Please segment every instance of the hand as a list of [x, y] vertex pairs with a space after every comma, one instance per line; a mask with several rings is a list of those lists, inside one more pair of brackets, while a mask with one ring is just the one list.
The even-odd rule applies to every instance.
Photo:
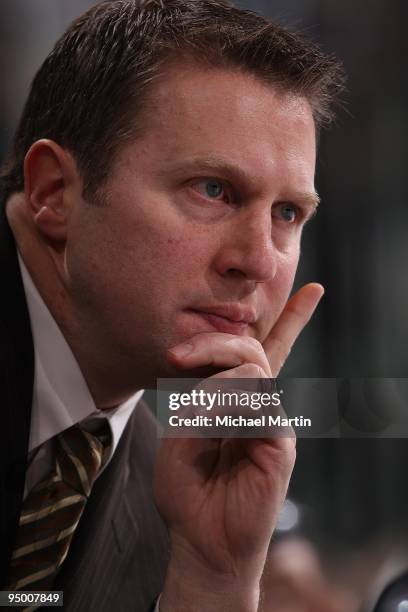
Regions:
[[[258, 609], [259, 583], [265, 562], [268, 546], [287, 488], [295, 457], [295, 438], [213, 440], [215, 439], [164, 439], [159, 452], [155, 476], [155, 495], [158, 508], [169, 528], [172, 548], [172, 555], [160, 606], [162, 612], [178, 611], [205, 612], [250, 611]], [[321, 285], [311, 284], [302, 288], [288, 303], [263, 345], [251, 338], [219, 333], [201, 333], [188, 340], [194, 348], [186, 355], [169, 352], [169, 358], [180, 370], [211, 365], [224, 369], [216, 377], [229, 378], [276, 377], [286, 359], [295, 340], [312, 315], [323, 293]]]

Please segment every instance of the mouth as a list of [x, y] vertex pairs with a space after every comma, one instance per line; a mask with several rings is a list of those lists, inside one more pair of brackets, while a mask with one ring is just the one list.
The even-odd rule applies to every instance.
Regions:
[[253, 309], [236, 304], [225, 304], [227, 305], [216, 307], [201, 307], [188, 309], [187, 312], [195, 316], [208, 323], [215, 330], [223, 333], [227, 333], [235, 335], [247, 335], [250, 324], [256, 321], [256, 317]]

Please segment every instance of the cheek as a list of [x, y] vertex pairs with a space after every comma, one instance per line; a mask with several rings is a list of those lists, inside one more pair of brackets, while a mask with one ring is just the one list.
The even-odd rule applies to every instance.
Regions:
[[144, 255], [142, 263], [151, 267], [150, 272], [153, 276], [161, 275], [166, 283], [166, 275], [173, 282], [175, 276], [180, 275], [194, 276], [204, 269], [211, 259], [211, 254], [214, 249], [214, 237], [206, 228], [196, 223], [186, 220], [184, 216], [167, 204], [167, 213], [153, 219], [146, 215], [140, 215], [141, 219], [137, 221], [137, 233], [141, 238]]
[[153, 278], [161, 277], [163, 285], [185, 284], [190, 278], [193, 282], [203, 275], [203, 270], [208, 262], [208, 244], [203, 243], [199, 240], [192, 238], [192, 234], [185, 232], [181, 234], [174, 232], [163, 235], [156, 235], [155, 240], [149, 240], [145, 246], [144, 263], [145, 272]]
[[[132, 246], [128, 243], [127, 249], [123, 248], [116, 258], [116, 275], [112, 280], [118, 300], [122, 302], [126, 296], [120, 295], [127, 291], [133, 291], [134, 296], [128, 295], [128, 301], [142, 303], [144, 311], [149, 310], [149, 316], [156, 317], [161, 313], [171, 311], [190, 298], [203, 282], [209, 259], [208, 250], [208, 243], [187, 228], [182, 229], [168, 226], [156, 227], [139, 235], [146, 236]], [[131, 289], [129, 285], [129, 278], [132, 278]]]

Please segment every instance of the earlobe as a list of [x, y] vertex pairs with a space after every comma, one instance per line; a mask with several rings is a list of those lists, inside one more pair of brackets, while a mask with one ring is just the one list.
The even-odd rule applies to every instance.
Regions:
[[48, 241], [55, 242], [66, 241], [66, 229], [71, 207], [70, 199], [67, 195], [69, 186], [73, 178], [72, 158], [58, 145], [54, 141], [42, 139], [32, 145], [25, 158], [24, 167], [26, 200], [33, 220], [38, 230]]

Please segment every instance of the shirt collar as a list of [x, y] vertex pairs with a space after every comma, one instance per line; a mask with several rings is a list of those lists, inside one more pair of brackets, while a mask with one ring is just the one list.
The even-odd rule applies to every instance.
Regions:
[[97, 409], [78, 364], [70, 348], [58, 326], [40, 295], [19, 253], [18, 254], [19, 262], [28, 306], [33, 336], [35, 364], [29, 450], [33, 450], [49, 439], [75, 424], [91, 416], [107, 418], [110, 424], [113, 438], [112, 454], [117, 445], [128, 420], [136, 404], [143, 395], [143, 391], [139, 391], [119, 406], [109, 411], [102, 411]]

